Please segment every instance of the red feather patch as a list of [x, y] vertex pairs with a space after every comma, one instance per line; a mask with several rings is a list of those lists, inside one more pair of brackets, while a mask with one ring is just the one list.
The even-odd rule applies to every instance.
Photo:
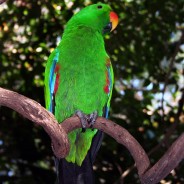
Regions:
[[106, 83], [104, 87], [104, 92], [108, 94], [110, 92], [109, 89], [110, 82], [108, 74], [108, 71], [106, 71]]
[[[109, 88], [110, 84], [109, 76], [108, 71], [105, 72], [106, 78], [106, 82], [104, 88], [104, 92], [107, 94], [109, 94], [110, 90]], [[111, 62], [109, 58], [108, 59], [107, 57], [106, 62], [105, 64], [107, 68], [111, 66]]]
[[60, 66], [61, 65], [57, 64], [56, 65], [54, 72], [56, 75], [56, 77], [54, 89], [54, 93], [55, 95], [57, 91], [59, 86], [60, 74], [59, 75]]
[[60, 69], [60, 65], [58, 64], [57, 63], [54, 71], [54, 73], [58, 73], [58, 72]]

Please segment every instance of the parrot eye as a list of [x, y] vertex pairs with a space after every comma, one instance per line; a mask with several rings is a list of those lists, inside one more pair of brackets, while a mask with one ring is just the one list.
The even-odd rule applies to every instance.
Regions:
[[102, 5], [98, 5], [97, 7], [98, 9], [102, 9]]

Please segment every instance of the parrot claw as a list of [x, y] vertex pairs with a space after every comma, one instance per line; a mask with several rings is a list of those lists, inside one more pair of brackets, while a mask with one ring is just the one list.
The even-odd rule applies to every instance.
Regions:
[[98, 116], [98, 115], [97, 111], [95, 111], [92, 113], [88, 115], [85, 115], [82, 111], [78, 110], [77, 110], [75, 114], [78, 116], [81, 122], [82, 126], [82, 132], [85, 132], [86, 131], [86, 127], [87, 123], [89, 124], [92, 129], [92, 131], [93, 129], [94, 131], [93, 126], [95, 123]]
[[81, 122], [82, 126], [82, 132], [85, 132], [86, 130], [86, 124], [88, 123], [88, 119], [87, 115], [85, 115], [82, 111], [78, 110], [77, 110], [75, 114], [78, 116]]
[[98, 116], [98, 112], [96, 111], [95, 111], [89, 115], [88, 121], [90, 125], [90, 126], [92, 129], [93, 131], [93, 126], [95, 123]]

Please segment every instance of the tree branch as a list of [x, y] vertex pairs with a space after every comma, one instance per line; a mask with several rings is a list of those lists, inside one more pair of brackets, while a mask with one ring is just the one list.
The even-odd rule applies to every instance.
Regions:
[[15, 92], [7, 90], [0, 88], [0, 105], [8, 107], [14, 110], [26, 118], [36, 123], [37, 125], [42, 126], [47, 133], [50, 137], [52, 141], [52, 147], [55, 155], [60, 158], [64, 157], [68, 154], [69, 150], [69, 144], [67, 135], [60, 125], [58, 123], [53, 114], [49, 112], [37, 102]]
[[[148, 157], [144, 150], [140, 145], [130, 134], [127, 130], [113, 122], [102, 117], [98, 117], [94, 127], [105, 132], [107, 134], [114, 138], [117, 142], [123, 145], [128, 149], [135, 161], [138, 172], [140, 179], [143, 184], [153, 184], [157, 183], [162, 179], [169, 174], [171, 170], [175, 168], [184, 157], [184, 134], [181, 135], [173, 144], [170, 148], [158, 162], [154, 166], [150, 168], [150, 162]], [[52, 113], [49, 112], [38, 103], [24, 96], [14, 92], [0, 88], [0, 105], [3, 106], [9, 107], [28, 119], [43, 127], [50, 137], [52, 141], [52, 148], [55, 155], [59, 158], [64, 158], [68, 154], [69, 150], [69, 144], [67, 136], [67, 133], [77, 128], [81, 128], [81, 124], [79, 118], [75, 116], [69, 118], [62, 122], [62, 124], [58, 124]]]
[[[125, 146], [130, 152], [134, 159], [137, 166], [139, 176], [140, 175], [142, 175], [148, 168], [150, 164], [149, 160], [146, 153], [145, 152], [138, 142], [133, 138], [127, 130], [113, 122], [102, 117], [98, 117], [94, 125], [94, 128], [101, 130], [112, 137], [119, 143]], [[61, 125], [63, 128], [67, 133], [77, 128], [81, 128], [81, 124], [79, 118], [77, 117], [72, 117], [63, 121]], [[90, 126], [86, 127], [89, 128], [90, 128]]]
[[158, 183], [161, 179], [166, 177], [179, 163], [184, 157], [184, 132], [172, 145], [169, 149], [155, 165], [151, 168], [142, 176], [141, 180], [143, 184], [154, 184]]

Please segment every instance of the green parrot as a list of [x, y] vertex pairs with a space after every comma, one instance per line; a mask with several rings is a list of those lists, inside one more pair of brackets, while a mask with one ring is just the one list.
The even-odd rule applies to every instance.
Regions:
[[[85, 128], [85, 123], [90, 123], [93, 125], [97, 116], [102, 116], [107, 118], [110, 105], [110, 101], [112, 93], [113, 83], [113, 71], [110, 59], [105, 49], [104, 42], [104, 35], [115, 29], [118, 23], [118, 16], [112, 11], [109, 5], [98, 3], [86, 7], [72, 17], [68, 22], [62, 36], [62, 40], [57, 47], [51, 54], [48, 59], [45, 72], [45, 94], [46, 108], [55, 115], [58, 122], [62, 123], [62, 121], [76, 113], [80, 117], [83, 128]], [[59, 183], [89, 183], [87, 184], [93, 183], [93, 173], [92, 166], [103, 137], [102, 132], [95, 129], [86, 129], [84, 132], [82, 129], [78, 129], [68, 134], [70, 145], [70, 151], [68, 155], [65, 159], [55, 159], [56, 166]]]

